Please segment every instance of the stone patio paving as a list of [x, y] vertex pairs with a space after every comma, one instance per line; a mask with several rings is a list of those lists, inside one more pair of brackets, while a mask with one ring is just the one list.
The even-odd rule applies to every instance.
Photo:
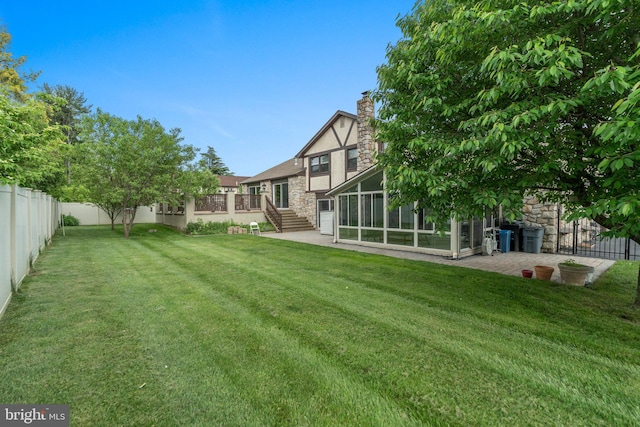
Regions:
[[535, 265], [545, 265], [555, 267], [551, 281], [560, 282], [560, 276], [557, 264], [569, 258], [574, 258], [577, 262], [594, 267], [593, 281], [614, 264], [615, 260], [574, 256], [562, 254], [536, 254], [521, 252], [512, 252], [504, 253], [496, 252], [492, 255], [475, 255], [461, 258], [456, 260], [445, 257], [385, 248], [375, 248], [353, 244], [333, 243], [333, 236], [323, 235], [318, 231], [305, 231], [303, 232], [277, 233], [262, 233], [264, 237], [286, 240], [331, 247], [348, 250], [371, 253], [400, 258], [452, 265], [501, 273], [516, 276], [521, 276], [521, 270], [526, 269], [533, 270]]

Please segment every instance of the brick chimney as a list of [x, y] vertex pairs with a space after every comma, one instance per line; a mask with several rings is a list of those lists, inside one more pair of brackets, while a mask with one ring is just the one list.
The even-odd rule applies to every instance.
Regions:
[[362, 93], [363, 97], [357, 103], [357, 146], [358, 150], [357, 171], [361, 171], [369, 167], [373, 164], [375, 152], [376, 142], [373, 135], [373, 129], [370, 121], [375, 118], [374, 104], [369, 95], [368, 91]]

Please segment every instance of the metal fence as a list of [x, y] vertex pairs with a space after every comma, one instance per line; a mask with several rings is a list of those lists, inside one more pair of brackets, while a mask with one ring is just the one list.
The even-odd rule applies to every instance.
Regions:
[[566, 223], [561, 221], [558, 226], [558, 243], [557, 252], [563, 254], [610, 259], [640, 260], [640, 246], [632, 240], [628, 238], [621, 238], [605, 237], [601, 234], [608, 230], [588, 218]]

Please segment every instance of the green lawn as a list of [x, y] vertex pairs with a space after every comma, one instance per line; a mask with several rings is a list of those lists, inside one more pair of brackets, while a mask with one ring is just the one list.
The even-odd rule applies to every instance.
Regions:
[[158, 233], [147, 233], [149, 227], [136, 225], [129, 240], [106, 227], [70, 227], [44, 251], [0, 322], [0, 403], [70, 403], [72, 425], [80, 426], [283, 426], [408, 426], [412, 425], [455, 426], [640, 426], [640, 310], [632, 309], [638, 263], [619, 262], [590, 289], [573, 287], [465, 269], [243, 235], [187, 237], [157, 225]]

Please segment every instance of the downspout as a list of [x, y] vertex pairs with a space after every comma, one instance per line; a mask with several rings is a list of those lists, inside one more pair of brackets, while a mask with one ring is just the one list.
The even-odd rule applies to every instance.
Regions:
[[460, 224], [456, 220], [452, 219], [451, 224], [451, 241], [452, 259], [459, 259], [460, 245]]

